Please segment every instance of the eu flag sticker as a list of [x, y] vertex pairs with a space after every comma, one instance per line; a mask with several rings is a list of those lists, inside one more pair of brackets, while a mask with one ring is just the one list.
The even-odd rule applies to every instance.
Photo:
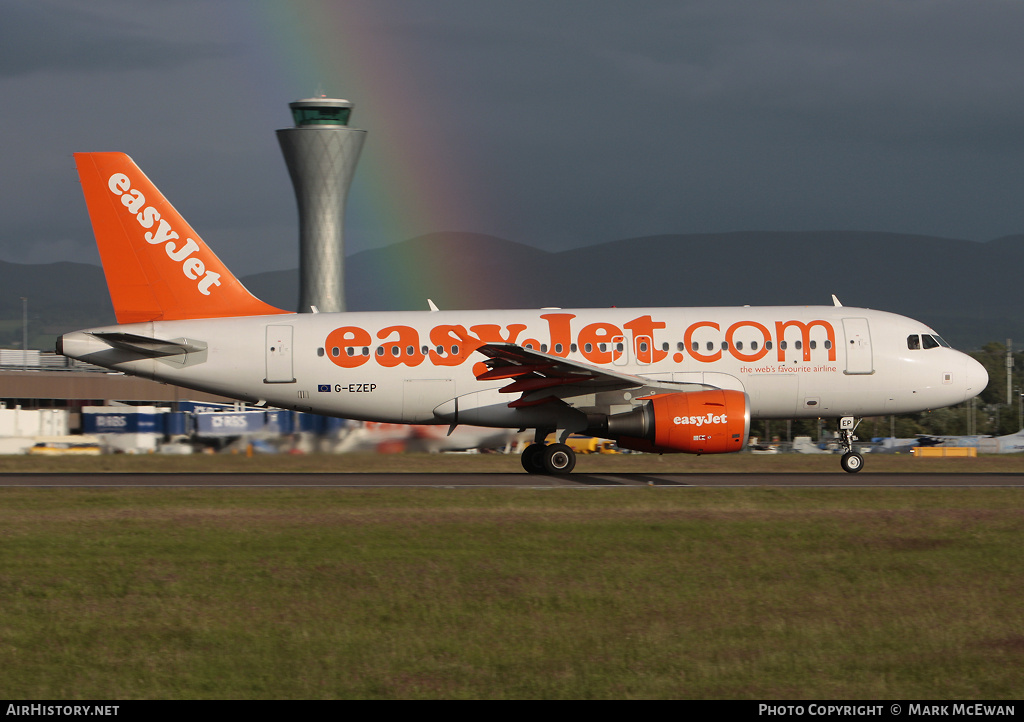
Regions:
[[319, 384], [318, 387], [318, 392], [330, 392], [331, 390], [331, 385], [329, 384]]

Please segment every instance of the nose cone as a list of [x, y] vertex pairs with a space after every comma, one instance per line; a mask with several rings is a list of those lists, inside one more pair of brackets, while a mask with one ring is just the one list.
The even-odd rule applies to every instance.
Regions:
[[987, 371], [983, 365], [976, 360], [964, 354], [964, 401], [976, 396], [982, 392], [987, 386], [989, 381], [989, 376]]

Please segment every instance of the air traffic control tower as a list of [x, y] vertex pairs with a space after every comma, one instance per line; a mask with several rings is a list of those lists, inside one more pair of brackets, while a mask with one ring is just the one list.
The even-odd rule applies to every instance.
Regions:
[[298, 205], [300, 240], [300, 287], [299, 312], [311, 312], [314, 306], [318, 312], [338, 312], [346, 310], [344, 290], [344, 249], [343, 230], [345, 205], [350, 185], [367, 131], [347, 127], [353, 104], [346, 100], [320, 97], [289, 102], [295, 124], [292, 128], [281, 129], [276, 132], [293, 184]]

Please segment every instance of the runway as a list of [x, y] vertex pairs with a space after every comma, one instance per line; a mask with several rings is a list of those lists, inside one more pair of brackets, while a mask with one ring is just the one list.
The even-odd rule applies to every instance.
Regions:
[[174, 487], [207, 488], [235, 487], [244, 488], [539, 488], [704, 487], [791, 487], [822, 488], [889, 487], [896, 488], [919, 487], [1024, 487], [1024, 473], [951, 474], [947, 473], [869, 473], [850, 474], [838, 473], [789, 473], [773, 474], [751, 473], [675, 474], [572, 474], [565, 476], [531, 475], [523, 473], [264, 473], [95, 473], [73, 474], [64, 473], [0, 474], [0, 487], [170, 488]]

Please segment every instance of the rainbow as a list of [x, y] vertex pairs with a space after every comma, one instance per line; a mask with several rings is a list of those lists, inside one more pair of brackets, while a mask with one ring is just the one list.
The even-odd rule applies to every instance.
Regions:
[[[353, 126], [366, 128], [371, 132], [363, 150], [347, 212], [347, 228], [359, 228], [366, 246], [379, 247], [434, 232], [473, 231], [483, 227], [459, 190], [473, 175], [457, 171], [465, 167], [456, 151], [428, 133], [420, 117], [444, 105], [426, 91], [429, 83], [417, 73], [417, 65], [399, 39], [378, 30], [381, 12], [370, 3], [340, 3], [329, 0], [290, 0], [286, 2], [254, 2], [241, 29], [261, 52], [253, 71], [262, 95], [287, 87], [293, 96], [266, 100], [282, 104], [318, 92], [354, 102]], [[507, 278], [484, 278], [473, 272], [481, 258], [436, 258], [421, 252], [411, 253], [403, 268], [378, 269], [377, 285], [387, 293], [389, 310], [425, 309], [427, 303], [410, 279], [442, 273], [461, 280], [446, 289], [451, 307], [476, 308], [492, 306]], [[360, 124], [359, 118], [373, 118], [372, 127]], [[458, 265], [458, 273], [451, 273], [451, 265]]]

